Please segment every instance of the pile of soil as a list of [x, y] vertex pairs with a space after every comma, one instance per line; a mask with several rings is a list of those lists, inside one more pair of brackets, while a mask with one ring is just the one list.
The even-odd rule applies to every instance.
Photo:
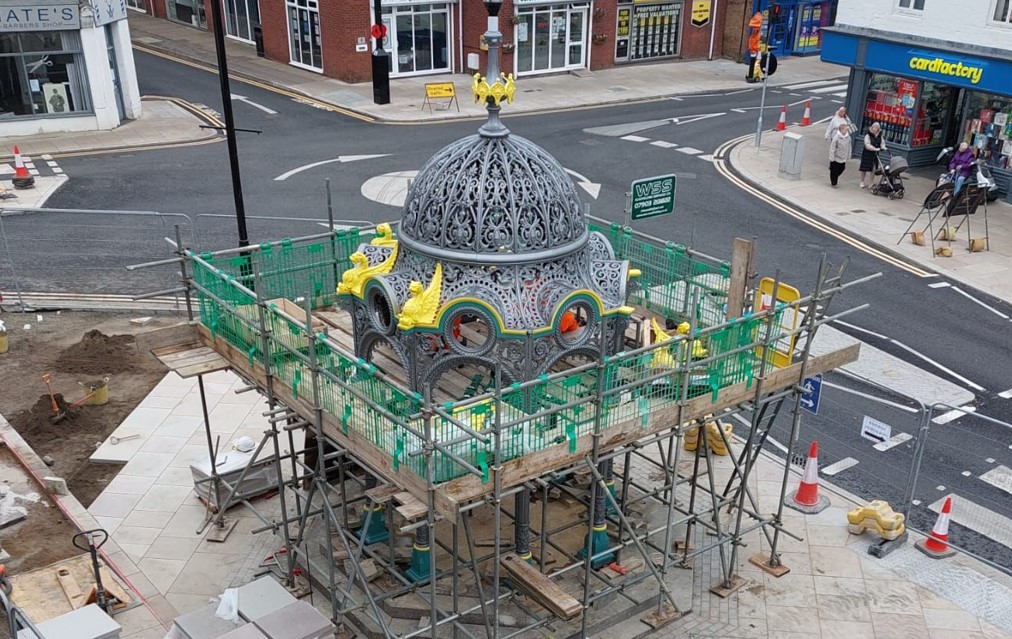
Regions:
[[63, 350], [56, 361], [61, 371], [91, 375], [114, 374], [134, 371], [133, 362], [136, 353], [134, 335], [118, 335], [108, 336], [95, 328], [85, 333], [79, 342]]
[[50, 442], [47, 447], [58, 451], [72, 431], [96, 432], [103, 430], [106, 420], [92, 409], [100, 407], [72, 407], [60, 393], [53, 393], [59, 412], [65, 416], [55, 423], [51, 399], [48, 393], [41, 395], [31, 408], [14, 415], [9, 420], [23, 438], [30, 443], [34, 441]]

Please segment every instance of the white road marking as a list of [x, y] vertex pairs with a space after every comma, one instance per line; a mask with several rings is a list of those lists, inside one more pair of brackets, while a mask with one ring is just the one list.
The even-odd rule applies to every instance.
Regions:
[[951, 284], [947, 282], [934, 282], [936, 283], [928, 284], [929, 288], [933, 288], [934, 289], [947, 287], [951, 286]]
[[633, 135], [622, 136], [621, 139], [634, 142], [642, 142], [649, 141], [649, 138]]
[[694, 155], [698, 155], [703, 153], [703, 151], [692, 147], [681, 147], [676, 150], [685, 154]]
[[832, 93], [838, 92], [842, 89], [847, 89], [848, 84], [844, 83], [845, 84], [838, 84], [831, 86], [815, 88], [810, 90], [810, 92], [815, 94]]
[[971, 529], [1007, 547], [1012, 547], [1012, 520], [995, 512], [992, 508], [978, 504], [962, 496], [951, 493], [934, 502], [929, 506], [930, 510], [939, 513], [946, 499], [950, 497], [953, 499], [951, 521]]
[[15, 174], [15, 169], [11, 165], [4, 163], [0, 165], [0, 174]]
[[852, 389], [829, 382], [823, 380], [823, 386], [829, 387], [871, 400], [906, 412], [915, 413], [919, 412], [919, 409], [902, 405], [898, 403], [887, 400]]
[[712, 162], [715, 160], [714, 159], [713, 155], [709, 154], [704, 154], [706, 155], [701, 155], [697, 156], [699, 160], [703, 160], [708, 162]]
[[833, 476], [851, 467], [855, 466], [860, 462], [852, 457], [848, 457], [833, 464], [828, 465], [820, 470], [821, 474], [828, 476]]
[[574, 170], [564, 167], [565, 171], [577, 180], [577, 184], [596, 200], [598, 198], [602, 185], [598, 183], [593, 183], [585, 176]]
[[788, 95], [795, 96], [799, 96], [802, 94], [795, 93], [791, 93]]
[[1004, 319], [1009, 319], [1008, 315], [1003, 313], [983, 302], [975, 298], [961, 289], [955, 286], [951, 288], [953, 290], [995, 314]]
[[960, 474], [966, 477], [969, 477], [973, 474], [969, 471], [964, 471]]
[[977, 391], [985, 391], [983, 387], [956, 373], [950, 369], [922, 354], [910, 347], [896, 340], [890, 339], [890, 342], [914, 355], [939, 369]]
[[883, 340], [889, 340], [888, 336], [883, 335], [864, 328], [838, 319], [839, 320], [834, 320], [835, 323], [845, 327], [865, 333], [873, 336]]
[[843, 101], [841, 100], [837, 100], [833, 99], [835, 100], [831, 100], [831, 102], [838, 104], [843, 104]]
[[946, 424], [962, 417], [968, 413], [975, 412], [975, 408], [971, 406], [966, 406], [959, 410], [952, 410], [933, 418], [931, 422], [941, 425]]
[[669, 99], [676, 101], [683, 101], [683, 98], [679, 97], [672, 97]]
[[681, 125], [712, 118], [719, 117], [725, 115], [724, 111], [719, 113], [711, 113], [676, 117], [669, 120], [676, 125]]
[[244, 96], [236, 94], [230, 94], [231, 100], [235, 101], [239, 101], [262, 111], [270, 115], [276, 115], [279, 113], [267, 107], [252, 101]]
[[56, 162], [51, 160], [49, 160], [46, 162], [49, 167], [56, 167], [58, 166]]
[[922, 504], [921, 500], [917, 499], [913, 499], [915, 500], [912, 500], [912, 504], [916, 506], [920, 506], [921, 502]]
[[62, 174], [63, 172], [63, 170], [61, 168], [57, 167], [53, 167], [53, 172], [56, 174]]
[[837, 93], [831, 94], [838, 97], [844, 98], [848, 95], [847, 94], [846, 92], [840, 92], [842, 93]]
[[993, 458], [989, 458], [985, 459], [986, 463], [991, 463], [991, 464], [995, 463], [996, 460]]
[[376, 158], [386, 157], [390, 154], [378, 154], [376, 155], [357, 155], [341, 156], [331, 159], [304, 165], [291, 170], [280, 175], [274, 178], [274, 181], [282, 181], [298, 173], [327, 164], [336, 162], [343, 163]]
[[663, 148], [674, 148], [678, 146], [677, 144], [661, 140], [657, 140], [650, 143], [652, 145], [657, 146]]
[[48, 154], [42, 154], [41, 157], [44, 161], [45, 160], [49, 161], [53, 159], [52, 155]]
[[998, 394], [999, 397], [1006, 399], [1012, 399], [1012, 389], [1009, 389]]
[[36, 169], [32, 168], [33, 169], [29, 169], [29, 171], [30, 175], [35, 176], [40, 176], [40, 172]]
[[824, 86], [832, 84], [838, 84], [840, 80], [822, 80], [818, 81], [814, 81], [784, 86], [783, 88], [794, 90], [807, 89]]
[[743, 109], [739, 108], [732, 108], [731, 111], [734, 112], [739, 113], [743, 113], [747, 112]]
[[885, 442], [882, 442], [873, 446], [878, 451], [883, 452], [908, 441], [914, 437], [907, 433], [898, 433]]
[[937, 487], [936, 485], [936, 490], [941, 491], [943, 491], [947, 488], [943, 485], [938, 485]]
[[1004, 465], [1000, 465], [979, 476], [979, 479], [1008, 493], [1012, 494], [1012, 470]]
[[845, 327], [868, 334], [889, 342], [901, 348], [932, 365], [974, 389], [980, 391], [986, 390], [983, 387], [956, 373], [950, 369], [931, 359], [899, 341], [886, 336], [840, 320], [835, 320], [835, 322]]

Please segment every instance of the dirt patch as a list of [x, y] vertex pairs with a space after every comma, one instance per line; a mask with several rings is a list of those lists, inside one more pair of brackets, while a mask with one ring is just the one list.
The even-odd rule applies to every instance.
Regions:
[[[106, 464], [90, 464], [89, 458], [96, 448], [133, 410], [168, 371], [149, 353], [137, 352], [133, 335], [137, 332], [176, 323], [175, 317], [159, 317], [141, 328], [128, 322], [133, 315], [86, 312], [64, 312], [38, 315], [4, 314], [10, 338], [10, 352], [0, 357], [0, 411], [40, 457], [46, 455], [53, 457], [52, 475], [65, 478], [71, 491], [87, 508], [122, 466]], [[69, 406], [86, 395], [89, 382], [109, 377], [109, 402], [101, 406]], [[41, 376], [51, 373], [53, 391], [58, 397], [58, 408], [68, 416], [57, 423], [52, 423], [53, 412], [48, 391]]]
[[[26, 519], [5, 528], [1, 533], [4, 548], [12, 557], [5, 562], [10, 574], [16, 574], [71, 557], [80, 553], [70, 542], [77, 529], [47, 497], [8, 449], [0, 446], [0, 478], [4, 495], [3, 500], [5, 507], [25, 509]], [[40, 543], [40, 537], [45, 537], [45, 543]]]
[[133, 335], [117, 335], [109, 336], [94, 328], [83, 335], [79, 342], [63, 350], [56, 361], [59, 370], [76, 374], [99, 375], [133, 372], [134, 360], [132, 356], [136, 354], [135, 339]]

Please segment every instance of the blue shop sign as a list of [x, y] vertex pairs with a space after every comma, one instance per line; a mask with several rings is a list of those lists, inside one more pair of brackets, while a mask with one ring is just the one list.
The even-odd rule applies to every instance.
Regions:
[[[947, 51], [928, 49], [897, 43], [868, 39], [862, 66], [869, 70], [937, 82], [982, 92], [1002, 94], [1012, 94], [1012, 62], [988, 59]], [[858, 58], [860, 37], [826, 30], [823, 41], [822, 60], [849, 66], [856, 66], [859, 62]]]

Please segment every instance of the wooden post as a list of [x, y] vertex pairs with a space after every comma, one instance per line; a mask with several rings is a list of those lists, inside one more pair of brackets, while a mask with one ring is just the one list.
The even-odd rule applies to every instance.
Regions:
[[731, 263], [730, 282], [728, 294], [726, 315], [728, 320], [742, 316], [745, 292], [748, 280], [754, 277], [755, 241], [734, 237]]

